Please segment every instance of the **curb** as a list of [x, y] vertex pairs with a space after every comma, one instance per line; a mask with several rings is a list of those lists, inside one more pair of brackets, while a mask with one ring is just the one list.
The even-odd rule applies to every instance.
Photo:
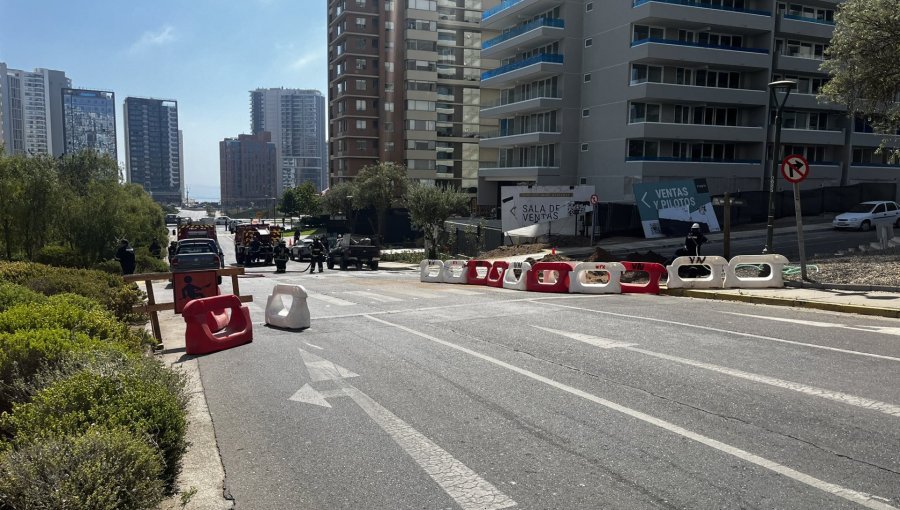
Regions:
[[785, 287], [833, 290], [862, 291], [867, 292], [883, 292], [900, 293], [900, 287], [876, 285], [843, 284], [835, 283], [803, 282], [801, 281], [784, 281]]
[[790, 298], [781, 298], [766, 296], [757, 296], [745, 294], [728, 294], [711, 291], [688, 289], [662, 289], [660, 293], [664, 295], [705, 299], [711, 299], [778, 306], [794, 307], [836, 312], [891, 318], [900, 318], [900, 310], [854, 305], [813, 301]]

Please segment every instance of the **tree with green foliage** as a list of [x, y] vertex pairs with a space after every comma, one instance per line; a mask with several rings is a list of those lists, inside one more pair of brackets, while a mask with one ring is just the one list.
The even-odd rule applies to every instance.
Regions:
[[299, 214], [299, 209], [295, 193], [293, 188], [285, 189], [281, 198], [280, 199], [277, 207], [278, 211], [287, 216], [293, 217]]
[[[830, 79], [822, 89], [822, 96], [832, 102], [847, 105], [850, 115], [865, 116], [879, 132], [894, 133], [900, 128], [900, 104], [897, 100], [900, 93], [900, 0], [849, 0], [840, 4], [839, 9], [835, 16], [835, 28], [821, 68], [829, 73]], [[894, 147], [895, 155], [898, 147]]]
[[321, 198], [312, 182], [306, 181], [292, 190], [297, 202], [298, 213], [302, 215], [313, 216], [320, 214], [322, 209]]
[[443, 188], [418, 184], [410, 187], [405, 197], [405, 205], [409, 209], [411, 222], [414, 226], [423, 230], [428, 251], [428, 258], [433, 259], [438, 258], [438, 248], [444, 245], [447, 239], [447, 234], [445, 223], [448, 218], [455, 214], [464, 214], [470, 210], [470, 197], [454, 188]]
[[355, 179], [356, 193], [353, 197], [353, 202], [357, 209], [374, 208], [377, 214], [377, 226], [376, 231], [379, 236], [383, 238], [388, 210], [403, 199], [409, 189], [410, 181], [407, 176], [407, 172], [404, 166], [391, 162], [381, 162], [364, 167]]
[[347, 219], [351, 232], [353, 231], [355, 224], [357, 209], [354, 202], [354, 198], [357, 193], [357, 187], [354, 181], [346, 181], [332, 185], [322, 198], [321, 203], [322, 209], [332, 217], [340, 215], [344, 215]]

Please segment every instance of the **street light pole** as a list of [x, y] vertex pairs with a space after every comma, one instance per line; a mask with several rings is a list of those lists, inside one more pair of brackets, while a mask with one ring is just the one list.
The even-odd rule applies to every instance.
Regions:
[[[775, 130], [772, 161], [769, 179], [768, 215], [766, 239], [766, 243], [763, 253], [771, 253], [773, 248], [775, 205], [774, 199], [776, 186], [777, 174], [781, 159], [781, 146], [782, 112], [788, 97], [791, 91], [796, 85], [796, 81], [786, 80], [780, 80], [768, 84], [772, 100], [776, 107], [776, 115], [774, 120]], [[785, 92], [782, 102], [779, 105], [777, 91], [781, 90]]]

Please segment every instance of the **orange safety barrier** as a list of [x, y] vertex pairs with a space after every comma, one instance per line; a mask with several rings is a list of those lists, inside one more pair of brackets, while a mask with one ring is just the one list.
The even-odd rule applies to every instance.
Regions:
[[[469, 260], [466, 265], [467, 267], [467, 283], [470, 285], [487, 285], [487, 279], [493, 265], [489, 262], [484, 260]], [[483, 268], [480, 272], [479, 268]]]
[[250, 320], [249, 308], [242, 305], [239, 297], [234, 295], [222, 295], [192, 300], [183, 308], [182, 315], [187, 325], [185, 335], [187, 355], [205, 354], [227, 349], [252, 342], [252, 324]]
[[502, 288], [504, 276], [509, 267], [509, 263], [505, 261], [495, 261], [489, 270], [487, 277], [486, 285], [491, 287]]
[[660, 280], [662, 276], [667, 274], [667, 269], [662, 264], [656, 263], [652, 263], [630, 262], [625, 261], [621, 262], [625, 269], [625, 272], [646, 272], [649, 278], [648, 282], [644, 284], [626, 283], [621, 283], [621, 293], [633, 293], [656, 294], [660, 294]]
[[569, 293], [570, 272], [574, 269], [574, 264], [565, 262], [537, 262], [526, 275], [526, 291], [561, 293]]

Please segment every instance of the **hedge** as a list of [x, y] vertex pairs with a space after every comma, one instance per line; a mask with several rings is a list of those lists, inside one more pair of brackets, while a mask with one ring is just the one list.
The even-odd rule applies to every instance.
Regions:
[[77, 362], [80, 356], [99, 352], [114, 351], [127, 355], [127, 348], [121, 345], [97, 340], [83, 333], [76, 333], [63, 329], [38, 329], [36, 330], [21, 330], [10, 333], [0, 333], [0, 412], [10, 411], [14, 403], [25, 402], [40, 385], [36, 383], [35, 378], [39, 372], [59, 370], [65, 361]]
[[164, 492], [161, 477], [163, 462], [157, 450], [146, 440], [134, 436], [126, 429], [107, 430], [102, 428], [91, 428], [82, 435], [66, 436], [32, 444], [18, 450], [8, 452], [0, 458], [0, 509], [134, 510], [147, 510], [155, 508], [162, 501]]
[[73, 293], [96, 300], [112, 312], [121, 320], [132, 320], [136, 318], [132, 311], [132, 307], [142, 303], [143, 293], [133, 284], [125, 284], [121, 277], [101, 271], [55, 267], [42, 264], [19, 262], [0, 262], [0, 280], [20, 285], [48, 296], [61, 293]]
[[21, 450], [34, 444], [84, 433], [96, 426], [112, 429], [123, 428], [141, 437], [147, 436], [160, 451], [164, 460], [162, 478], [168, 488], [172, 488], [181, 466], [181, 459], [186, 447], [186, 395], [183, 376], [164, 367], [156, 359], [140, 357], [136, 358], [122, 358], [119, 365], [104, 365], [100, 367], [87, 367], [47, 386], [34, 395], [31, 401], [14, 405], [12, 413], [0, 415], [0, 426], [9, 440], [5, 448]]
[[142, 345], [155, 343], [144, 330], [133, 330], [118, 320], [110, 312], [82, 297], [69, 295], [57, 295], [49, 298], [43, 303], [22, 304], [14, 306], [0, 313], [0, 333], [11, 333], [21, 330], [48, 329], [63, 329], [78, 333], [83, 333], [93, 338], [110, 342], [119, 342], [133, 349], [139, 349]]
[[0, 312], [18, 304], [38, 303], [46, 301], [46, 296], [23, 286], [8, 282], [0, 281]]

